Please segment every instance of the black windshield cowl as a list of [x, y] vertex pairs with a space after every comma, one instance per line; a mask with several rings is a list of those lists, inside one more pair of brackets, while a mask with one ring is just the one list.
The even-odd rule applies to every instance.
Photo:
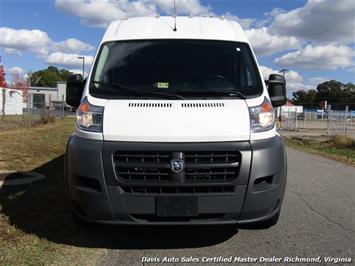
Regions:
[[96, 88], [96, 91], [97, 89], [99, 94], [101, 93], [105, 94], [105, 91], [111, 93], [109, 94], [115, 93], [118, 97], [121, 93], [122, 96], [122, 92], [127, 93], [127, 92], [132, 93], [135, 95], [148, 96], [159, 96], [159, 98], [168, 98], [179, 99], [184, 100], [184, 97], [180, 95], [176, 94], [153, 91], [144, 90], [137, 88], [124, 85], [120, 84], [111, 84], [93, 80], [92, 83], [100, 85], [100, 89], [94, 86], [92, 86], [93, 90], [94, 93]]
[[222, 91], [204, 90], [193, 90], [189, 91], [181, 91], [180, 94], [184, 96], [214, 96], [218, 97], [219, 96], [221, 97], [226, 96], [233, 97], [237, 97], [244, 100], [246, 99], [246, 96], [244, 95], [240, 92], [235, 90], [233, 91]]

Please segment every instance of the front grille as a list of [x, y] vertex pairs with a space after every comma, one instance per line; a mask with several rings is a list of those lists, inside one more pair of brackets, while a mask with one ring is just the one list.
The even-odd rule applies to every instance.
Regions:
[[188, 152], [184, 153], [185, 155], [186, 170], [185, 173], [185, 180], [188, 182], [206, 182], [231, 181], [238, 177], [237, 176], [239, 168], [240, 160], [240, 153], [236, 152], [210, 152]]
[[116, 152], [114, 156], [114, 162], [115, 166], [116, 176], [126, 181], [132, 181], [130, 182], [139, 181], [168, 181], [170, 173], [170, 154], [166, 152]]
[[207, 194], [234, 193], [234, 186], [170, 186], [165, 187], [159, 186], [122, 186], [121, 188], [125, 193], [134, 194], [173, 194], [177, 195], [184, 194], [196, 194], [200, 195]]
[[[151, 152], [119, 151], [114, 154], [114, 165], [116, 176], [123, 181], [133, 183], [162, 183], [160, 182], [170, 183], [174, 181], [172, 172], [170, 168], [170, 162], [172, 158], [172, 153], [166, 151], [156, 152]], [[237, 151], [188, 151], [182, 153], [185, 161], [185, 170], [183, 173], [184, 177], [183, 179], [185, 183], [207, 183], [230, 182], [237, 178], [241, 160], [241, 154]]]

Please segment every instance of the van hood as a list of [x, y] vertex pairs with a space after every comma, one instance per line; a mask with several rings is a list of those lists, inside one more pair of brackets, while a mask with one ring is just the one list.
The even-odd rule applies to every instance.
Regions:
[[105, 106], [103, 128], [103, 140], [114, 141], [166, 142], [189, 142], [242, 141], [249, 140], [250, 136], [250, 128], [249, 113], [247, 105], [244, 100], [235, 99], [233, 100], [207, 100], [185, 101], [175, 100], [171, 101], [161, 100], [108, 100]]

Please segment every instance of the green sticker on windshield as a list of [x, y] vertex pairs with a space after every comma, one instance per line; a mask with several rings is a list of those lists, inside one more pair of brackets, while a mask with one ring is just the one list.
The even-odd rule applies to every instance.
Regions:
[[167, 82], [158, 82], [157, 85], [158, 88], [162, 88], [166, 89], [169, 88], [169, 83]]

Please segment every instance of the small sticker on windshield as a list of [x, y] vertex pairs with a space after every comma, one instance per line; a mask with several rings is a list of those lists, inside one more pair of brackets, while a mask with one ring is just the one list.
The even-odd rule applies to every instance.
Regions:
[[157, 84], [157, 88], [162, 88], [166, 89], [169, 88], [169, 83], [167, 82], [158, 82]]

